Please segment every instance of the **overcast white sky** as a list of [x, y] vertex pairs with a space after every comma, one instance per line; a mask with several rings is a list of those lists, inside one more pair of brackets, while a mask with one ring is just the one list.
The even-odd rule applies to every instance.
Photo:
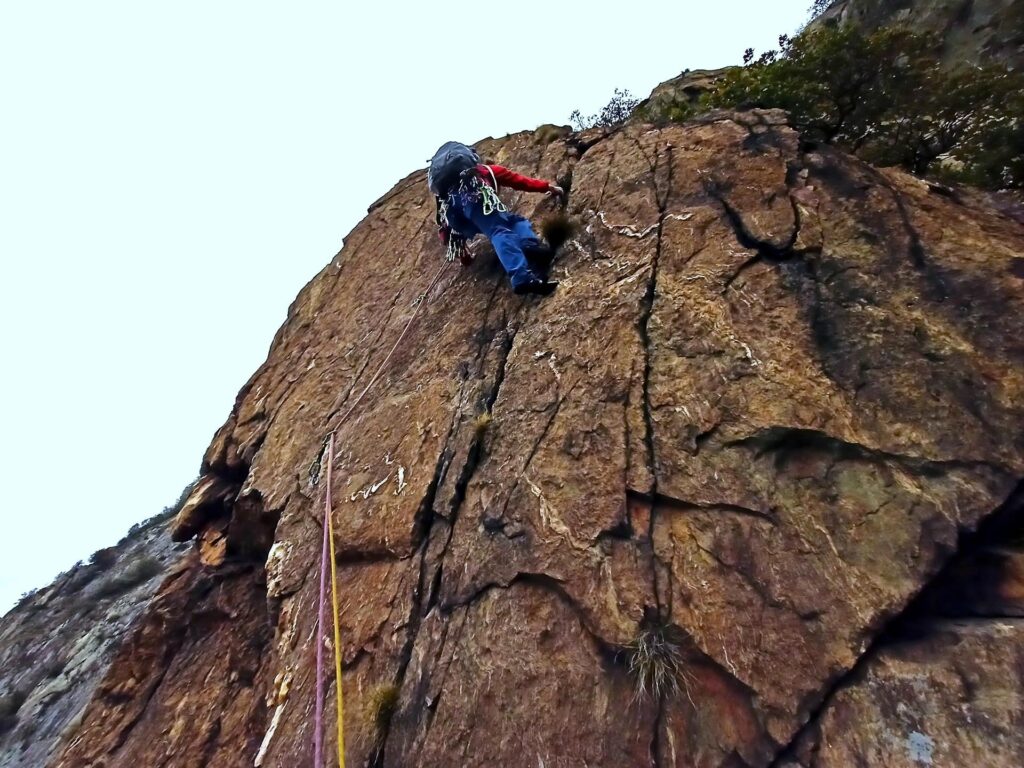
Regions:
[[202, 1], [0, 1], [0, 268], [0, 610], [172, 502], [197, 472], [202, 454], [242, 384], [261, 362], [294, 294], [333, 256], [368, 205], [450, 138], [469, 142], [567, 119], [573, 108], [596, 113], [617, 86], [641, 96], [682, 70], [738, 63], [746, 46], [763, 50], [804, 23], [811, 0], [582, 3], [521, 0], [483, 2], [275, 2]]

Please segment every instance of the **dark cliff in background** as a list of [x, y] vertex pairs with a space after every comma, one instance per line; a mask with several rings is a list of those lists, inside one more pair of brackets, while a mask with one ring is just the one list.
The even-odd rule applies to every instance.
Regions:
[[919, 30], [939, 33], [943, 40], [942, 59], [945, 64], [967, 62], [976, 64], [1003, 63], [1018, 71], [1024, 68], [1024, 4], [1016, 0], [839, 0], [830, 5], [814, 23], [854, 23], [873, 30], [896, 23], [905, 23]]

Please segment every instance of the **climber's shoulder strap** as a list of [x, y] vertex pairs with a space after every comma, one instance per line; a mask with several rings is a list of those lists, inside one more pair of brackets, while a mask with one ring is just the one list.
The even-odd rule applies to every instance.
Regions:
[[489, 173], [492, 180], [494, 189], [497, 190], [499, 189], [499, 185], [494, 171], [492, 165], [484, 165], [483, 167]]

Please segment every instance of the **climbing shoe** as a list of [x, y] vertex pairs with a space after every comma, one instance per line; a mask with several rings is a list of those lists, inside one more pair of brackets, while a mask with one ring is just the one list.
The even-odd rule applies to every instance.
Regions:
[[545, 274], [549, 271], [555, 255], [555, 249], [547, 245], [542, 244], [531, 247], [524, 247], [524, 253], [529, 264], [532, 269], [540, 273]]
[[547, 296], [554, 292], [558, 286], [557, 282], [538, 278], [534, 278], [513, 288], [515, 294], [522, 295], [530, 295]]

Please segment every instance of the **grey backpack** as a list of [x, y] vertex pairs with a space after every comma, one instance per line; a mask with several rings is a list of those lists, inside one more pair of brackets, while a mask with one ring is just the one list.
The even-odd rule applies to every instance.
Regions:
[[429, 189], [436, 195], [440, 197], [446, 195], [451, 189], [457, 185], [463, 173], [467, 170], [476, 167], [481, 161], [479, 155], [471, 148], [458, 142], [447, 142], [440, 147], [430, 161], [427, 178]]

